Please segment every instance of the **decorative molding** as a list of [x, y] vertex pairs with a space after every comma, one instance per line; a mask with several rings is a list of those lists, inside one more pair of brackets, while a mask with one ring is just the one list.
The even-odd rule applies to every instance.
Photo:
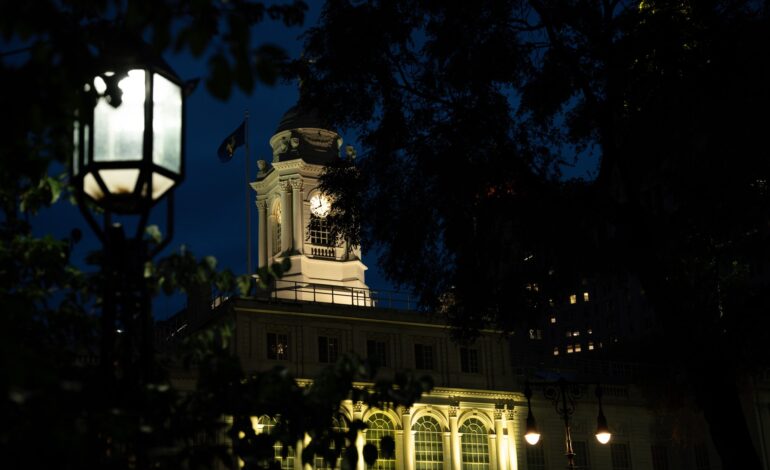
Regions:
[[353, 408], [354, 412], [356, 412], [361, 413], [363, 410], [363, 401], [358, 401], [353, 404]]
[[267, 207], [267, 201], [265, 200], [257, 200], [256, 203], [255, 203], [259, 211], [266, 211]]
[[499, 408], [495, 408], [494, 411], [494, 418], [495, 420], [499, 420], [503, 419], [504, 410]]
[[291, 186], [294, 191], [299, 191], [302, 189], [303, 185], [303, 181], [301, 178], [291, 179], [290, 182]]
[[455, 405], [450, 405], [448, 409], [448, 414], [450, 418], [453, 417], [457, 417], [458, 415], [459, 407]]
[[287, 192], [290, 191], [292, 185], [290, 180], [283, 180], [285, 181], [281, 181], [279, 184], [280, 187], [283, 192]]

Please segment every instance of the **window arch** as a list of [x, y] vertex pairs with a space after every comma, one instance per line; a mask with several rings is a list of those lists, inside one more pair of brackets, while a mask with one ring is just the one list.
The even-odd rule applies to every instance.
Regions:
[[[332, 467], [329, 463], [325, 462], [323, 456], [316, 456], [314, 460], [315, 460], [315, 466], [316, 470], [332, 470]], [[343, 432], [347, 430], [343, 419], [339, 419], [336, 417], [332, 417], [332, 430], [336, 432]], [[336, 461], [334, 468], [338, 470], [342, 468], [342, 454], [340, 454]], [[334, 448], [334, 443], [332, 443], [330, 448]]]
[[463, 423], [459, 430], [461, 436], [462, 470], [480, 470], [489, 468], [489, 455], [488, 434], [483, 423], [479, 420], [475, 418], [470, 418]]
[[443, 432], [438, 422], [432, 416], [421, 416], [415, 423], [413, 427], [415, 434], [414, 438], [416, 470], [443, 470], [444, 465], [443, 444]]
[[385, 413], [374, 413], [367, 419], [366, 423], [368, 427], [366, 431], [366, 442], [375, 445], [378, 451], [378, 457], [374, 468], [382, 470], [395, 470], [395, 455], [385, 458], [380, 447], [380, 441], [384, 436], [389, 436], [395, 440], [395, 433], [393, 424], [390, 418]]
[[[281, 458], [283, 445], [279, 442], [274, 443], [274, 453], [276, 461], [280, 462], [282, 470], [293, 470], [294, 466], [294, 448], [290, 447], [286, 458]], [[258, 429], [258, 433], [263, 433], [268, 434], [272, 433], [277, 423], [276, 419], [266, 415], [262, 415], [257, 421]]]

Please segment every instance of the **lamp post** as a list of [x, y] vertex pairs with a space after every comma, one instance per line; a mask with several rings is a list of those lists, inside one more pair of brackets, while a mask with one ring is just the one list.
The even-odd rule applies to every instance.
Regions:
[[[562, 378], [555, 382], [538, 383], [543, 389], [545, 398], [552, 402], [558, 415], [563, 419], [565, 427], [565, 447], [568, 464], [567, 468], [571, 470], [575, 469], [575, 454], [573, 448], [570, 423], [571, 418], [575, 411], [576, 401], [583, 396], [583, 386], [589, 384], [574, 383], [568, 382]], [[597, 383], [595, 391], [599, 406], [596, 436], [598, 443], [607, 444], [611, 437], [602, 405], [602, 392], [601, 388]], [[536, 445], [540, 438], [531, 407], [531, 401], [532, 391], [529, 382], [525, 385], [525, 394], [528, 404], [528, 412], [527, 425], [525, 433], [525, 440], [531, 445]]]
[[[172, 69], [140, 41], [115, 40], [119, 45], [108, 51], [106, 60], [95, 66], [84, 83], [73, 125], [73, 155], [71, 167], [71, 179], [80, 211], [103, 245], [102, 271], [104, 284], [101, 361], [110, 371], [116, 362], [116, 334], [121, 334], [119, 361], [134, 361], [138, 355], [145, 380], [149, 374], [153, 345], [149, 297], [143, 284], [144, 264], [167, 245], [173, 236], [173, 190], [183, 179], [184, 94], [181, 80]], [[150, 211], [162, 199], [166, 199], [166, 237], [150, 251], [143, 237]], [[127, 237], [121, 224], [112, 222], [115, 215], [138, 217], [133, 238]], [[94, 203], [103, 213], [103, 223], [99, 225], [92, 210]]]

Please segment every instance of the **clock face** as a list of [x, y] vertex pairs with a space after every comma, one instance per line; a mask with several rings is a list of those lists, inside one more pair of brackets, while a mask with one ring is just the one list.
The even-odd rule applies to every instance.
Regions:
[[320, 218], [325, 218], [329, 213], [331, 209], [331, 203], [330, 199], [326, 196], [322, 194], [315, 194], [310, 199], [310, 210], [312, 214]]

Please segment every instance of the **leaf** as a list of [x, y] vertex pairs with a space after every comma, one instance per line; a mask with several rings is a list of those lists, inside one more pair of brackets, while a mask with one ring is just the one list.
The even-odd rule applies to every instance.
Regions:
[[152, 241], [156, 243], [160, 243], [163, 237], [158, 225], [152, 224], [145, 227], [145, 233]]
[[363, 458], [367, 465], [371, 466], [375, 464], [377, 460], [378, 456], [378, 451], [376, 446], [370, 443], [366, 443], [363, 449]]

